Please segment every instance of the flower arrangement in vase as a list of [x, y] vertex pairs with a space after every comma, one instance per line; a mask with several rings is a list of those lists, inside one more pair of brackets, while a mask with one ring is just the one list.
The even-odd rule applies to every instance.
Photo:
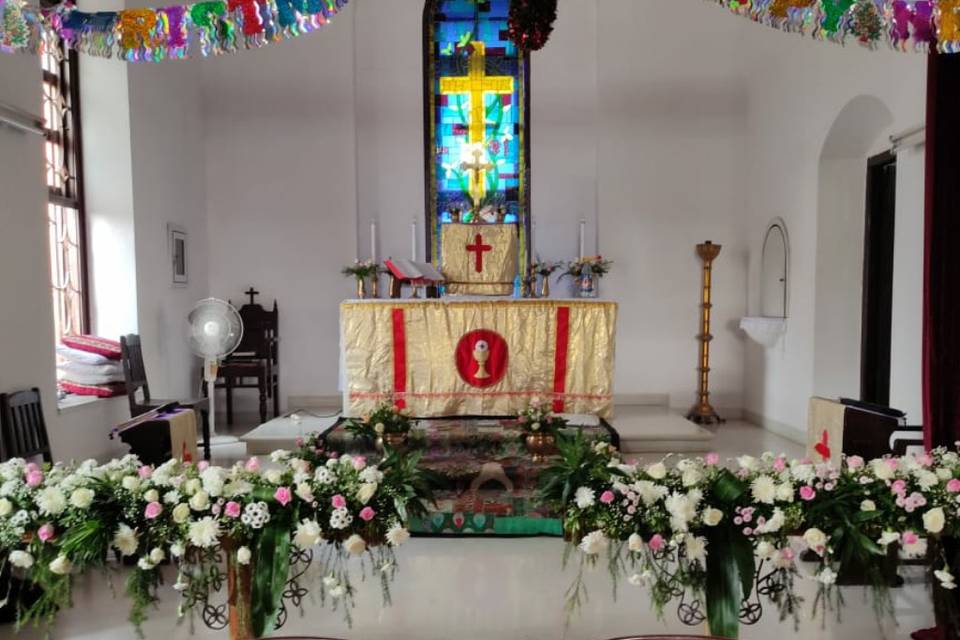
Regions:
[[539, 258], [531, 266], [531, 271], [541, 278], [540, 283], [540, 289], [538, 297], [547, 299], [550, 295], [550, 276], [557, 271], [561, 267], [561, 263], [555, 262], [544, 261]]
[[535, 462], [542, 462], [555, 452], [555, 443], [558, 430], [567, 425], [567, 421], [551, 411], [547, 402], [537, 398], [533, 398], [526, 409], [518, 416], [517, 423], [524, 435], [524, 441], [527, 449]]
[[378, 406], [370, 415], [365, 415], [358, 419], [349, 419], [345, 428], [356, 437], [361, 438], [375, 445], [378, 450], [384, 451], [386, 447], [396, 449], [405, 447], [413, 422], [407, 409], [399, 409], [392, 403], [385, 403]]
[[561, 278], [568, 276], [572, 279], [575, 297], [593, 298], [597, 297], [599, 280], [611, 270], [612, 261], [599, 256], [582, 257], [568, 262]]
[[373, 278], [374, 294], [376, 298], [376, 279], [382, 270], [374, 260], [368, 259], [362, 261], [358, 259], [351, 265], [346, 266], [342, 270], [342, 274], [349, 277], [355, 277], [357, 284], [357, 298], [362, 299], [367, 298], [367, 279]]

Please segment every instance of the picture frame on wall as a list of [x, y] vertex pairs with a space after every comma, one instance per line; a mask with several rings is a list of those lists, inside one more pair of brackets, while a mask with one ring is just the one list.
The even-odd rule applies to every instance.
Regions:
[[168, 247], [171, 265], [171, 281], [174, 286], [186, 286], [188, 282], [187, 237], [186, 229], [179, 225], [169, 224], [167, 226]]

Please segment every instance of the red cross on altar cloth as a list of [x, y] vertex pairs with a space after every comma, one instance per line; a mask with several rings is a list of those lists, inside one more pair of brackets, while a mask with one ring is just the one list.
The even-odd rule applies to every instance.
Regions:
[[466, 245], [466, 250], [469, 252], [476, 252], [475, 261], [475, 269], [477, 273], [482, 273], [483, 269], [483, 254], [487, 251], [491, 251], [493, 247], [487, 244], [483, 244], [481, 233], [477, 233], [473, 245]]

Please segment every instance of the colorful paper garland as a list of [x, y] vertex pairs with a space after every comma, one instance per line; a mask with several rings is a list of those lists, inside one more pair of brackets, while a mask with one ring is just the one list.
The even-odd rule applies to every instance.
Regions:
[[83, 12], [68, 6], [47, 10], [25, 5], [24, 0], [0, 0], [0, 50], [7, 52], [24, 51], [38, 53], [42, 51], [42, 32], [51, 31], [59, 35], [69, 47], [86, 54], [109, 58], [115, 55], [125, 60], [157, 62], [187, 58], [191, 44], [199, 47], [201, 55], [205, 56], [234, 52], [241, 48], [250, 49], [314, 31], [327, 24], [347, 4], [347, 0], [208, 0], [192, 4], [153, 8], [129, 9], [117, 12]]

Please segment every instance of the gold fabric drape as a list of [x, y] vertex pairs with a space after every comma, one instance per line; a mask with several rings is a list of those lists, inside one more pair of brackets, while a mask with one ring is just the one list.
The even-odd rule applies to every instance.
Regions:
[[[348, 415], [356, 416], [368, 413], [382, 402], [399, 400], [418, 417], [465, 415], [514, 415], [526, 408], [533, 397], [560, 402], [564, 412], [612, 417], [612, 392], [617, 305], [612, 302], [544, 300], [450, 301], [425, 300], [421, 301], [388, 301], [346, 302], [341, 305], [341, 343], [345, 385], [343, 402]], [[508, 351], [502, 379], [482, 388], [468, 382], [457, 362], [457, 348], [462, 339], [479, 329], [495, 333], [505, 341]], [[557, 358], [560, 343], [566, 347], [566, 358]], [[398, 353], [404, 356], [401, 363], [394, 359]], [[562, 327], [558, 342], [558, 326]]]
[[[485, 295], [508, 295], [512, 293], [517, 272], [518, 250], [517, 226], [512, 224], [444, 224], [441, 231], [441, 249], [442, 261], [441, 270], [447, 279], [446, 290], [449, 294]], [[482, 254], [479, 260], [482, 268], [478, 271], [478, 253]], [[477, 242], [478, 235], [480, 240], [479, 246]]]

